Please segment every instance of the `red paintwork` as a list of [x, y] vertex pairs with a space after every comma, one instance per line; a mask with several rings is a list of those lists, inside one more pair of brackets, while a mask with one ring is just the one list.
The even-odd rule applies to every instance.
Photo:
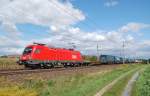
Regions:
[[[82, 60], [83, 60], [80, 52], [78, 51], [71, 50], [67, 49], [59, 48], [48, 48], [47, 46], [43, 45], [30, 45], [26, 47], [32, 47], [32, 52], [28, 54], [23, 54], [20, 58], [20, 60], [38, 60], [43, 61], [47, 60], [52, 61], [77, 61], [82, 62]], [[41, 51], [38, 53], [36, 53], [37, 48], [39, 50]]]

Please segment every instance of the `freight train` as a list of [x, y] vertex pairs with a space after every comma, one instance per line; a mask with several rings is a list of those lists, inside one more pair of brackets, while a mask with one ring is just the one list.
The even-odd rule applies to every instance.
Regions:
[[108, 55], [101, 55], [99, 58], [100, 63], [103, 64], [123, 64], [123, 62], [126, 63], [135, 63], [135, 59], [124, 58], [116, 56]]
[[[46, 46], [45, 44], [35, 43], [31, 45], [29, 45], [25, 48], [23, 53], [20, 57], [18, 62], [17, 63], [26, 67], [24, 68], [52, 68], [58, 66], [68, 67], [69, 66], [73, 67], [74, 66], [87, 66], [92, 63], [93, 62], [91, 62], [84, 60], [80, 52], [73, 49], [58, 48], [50, 47]], [[99, 60], [98, 64], [122, 64], [123, 62], [123, 58], [115, 56], [107, 55], [101, 55], [100, 57], [99, 55]], [[134, 61], [129, 59], [124, 59], [124, 62], [127, 63], [134, 63]]]
[[122, 64], [123, 62], [123, 58], [115, 56], [107, 55], [101, 55], [99, 59], [101, 64]]
[[89, 64], [89, 62], [83, 60], [82, 56], [80, 52], [73, 49], [57, 48], [50, 47], [50, 48], [44, 44], [35, 43], [31, 45], [30, 45], [25, 48], [23, 53], [18, 62], [21, 66], [22, 63], [26, 68], [38, 68], [36, 67], [43, 68], [51, 68], [57, 66], [65, 66], [63, 67], [72, 66], [85, 66]]

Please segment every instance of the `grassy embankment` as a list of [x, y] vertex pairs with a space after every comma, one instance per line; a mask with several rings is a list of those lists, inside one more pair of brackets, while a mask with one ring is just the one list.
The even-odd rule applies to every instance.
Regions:
[[98, 72], [94, 74], [77, 74], [73, 76], [66, 77], [64, 76], [56, 78], [52, 80], [44, 81], [46, 80], [28, 80], [22, 84], [14, 87], [13, 85], [9, 86], [1, 87], [0, 90], [0, 96], [12, 96], [12, 94], [14, 94], [13, 96], [27, 96], [25, 95], [32, 96], [91, 96], [93, 95], [106, 85], [111, 82], [111, 81], [124, 74], [124, 73], [134, 69], [138, 67], [140, 67], [143, 65], [122, 65], [122, 67], [115, 69], [111, 70], [113, 71], [103, 72]]
[[0, 70], [5, 69], [16, 69], [23, 68], [23, 66], [21, 66], [16, 63], [17, 59], [18, 58], [0, 58]]
[[114, 84], [112, 88], [109, 89], [111, 90], [109, 90], [102, 95], [105, 96], [121, 96], [123, 91], [125, 90], [123, 89], [127, 86], [126, 85], [131, 78], [137, 70], [141, 69], [140, 68], [136, 68], [138, 69], [133, 70], [126, 75], [125, 77], [121, 78], [121, 80], [120, 80], [115, 84]]
[[141, 72], [139, 77], [135, 84], [134, 83], [134, 87], [132, 91], [132, 96], [150, 96], [150, 65], [147, 66], [149, 67], [147, 67]]

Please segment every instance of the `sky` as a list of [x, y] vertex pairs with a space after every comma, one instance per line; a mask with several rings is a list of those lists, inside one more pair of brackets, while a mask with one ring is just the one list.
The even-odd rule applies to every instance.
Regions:
[[[34, 42], [44, 43], [48, 45], [48, 46], [52, 46], [64, 48], [72, 48], [73, 45], [75, 45], [77, 50], [81, 51], [82, 54], [89, 55], [97, 55], [97, 46], [98, 44], [99, 54], [106, 54], [110, 55], [123, 56], [123, 53], [126, 57], [133, 58], [150, 58], [150, 11], [149, 13], [150, 8], [149, 3], [150, 5], [150, 0], [0, 0], [0, 55], [21, 54], [25, 47], [30, 44]], [[123, 50], [123, 41], [125, 46]]]

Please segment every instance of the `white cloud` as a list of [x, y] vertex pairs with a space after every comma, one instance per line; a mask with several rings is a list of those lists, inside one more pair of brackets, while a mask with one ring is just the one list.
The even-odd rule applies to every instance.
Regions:
[[18, 31], [18, 30], [15, 24], [10, 22], [3, 22], [1, 26], [1, 27], [5, 29], [6, 32], [9, 32], [7, 35], [13, 38], [16, 38], [22, 34]]
[[101, 44], [101, 45], [103, 48], [103, 50], [120, 50], [122, 47], [122, 41], [125, 40], [129, 42], [127, 43], [134, 42], [134, 37], [130, 36], [125, 36], [121, 33], [116, 31], [107, 32], [102, 34], [100, 31], [100, 33], [96, 32], [87, 32], [83, 31], [79, 28], [69, 27], [69, 28], [62, 30], [60, 31], [62, 32], [55, 32], [50, 36], [52, 37], [42, 39], [40, 40], [31, 40], [32, 42], [36, 41], [37, 42], [46, 43], [51, 46], [62, 47], [69, 48], [73, 45], [70, 45], [70, 43], [76, 43], [74, 44], [78, 47], [76, 48], [86, 54], [94, 54], [96, 53], [96, 49], [97, 43]]
[[[101, 47], [101, 55], [102, 53], [119, 55], [122, 49], [122, 41], [126, 40], [126, 55], [132, 55], [131, 50], [133, 52], [141, 49], [140, 53], [145, 53], [145, 50], [149, 47], [142, 47], [145, 46], [149, 46], [150, 43], [145, 42], [141, 44], [139, 42], [135, 42], [135, 41], [134, 37], [130, 34], [130, 31], [134, 32], [138, 32], [142, 29], [150, 27], [150, 25], [148, 24], [132, 22], [125, 25], [115, 30], [102, 32], [86, 32], [77, 27], [72, 27], [71, 25], [77, 24], [79, 22], [85, 19], [83, 12], [78, 9], [74, 8], [74, 7], [71, 3], [67, 1], [65, 2], [61, 2], [57, 0], [0, 0], [0, 23], [1, 27], [5, 29], [6, 31], [10, 33], [10, 36], [6, 36], [2, 35], [0, 37], [0, 50], [1, 50], [0, 54], [10, 54], [21, 53], [21, 52], [25, 46], [34, 42], [39, 42], [49, 44], [47, 45], [52, 46], [69, 48], [72, 46], [68, 43], [75, 43], [75, 46], [76, 44], [78, 50], [85, 54], [96, 54], [96, 50], [97, 42]], [[50, 36], [42, 39], [34, 39], [27, 41], [28, 40], [17, 39], [17, 40], [11, 37], [19, 37], [22, 33], [17, 29], [16, 24], [25, 24], [27, 23], [49, 27], [50, 31]], [[106, 6], [110, 7], [114, 6], [118, 4], [118, 1], [110, 0], [110, 2], [105, 4], [107, 5]], [[136, 47], [134, 46], [140, 46], [138, 47], [134, 48]]]
[[[0, 50], [3, 52], [0, 54], [5, 53], [9, 54], [14, 53], [21, 53], [21, 52], [26, 45], [31, 44], [34, 42], [39, 42], [48, 44], [49, 46], [62, 47], [66, 48], [70, 48], [73, 46], [69, 43], [75, 43], [76, 47], [77, 45], [77, 50], [79, 50], [84, 54], [90, 54], [95, 55], [96, 53], [96, 49], [97, 43], [101, 46], [100, 49], [101, 50], [100, 53], [103, 54], [107, 54], [120, 55], [120, 54], [122, 51], [122, 41], [125, 40], [125, 52], [127, 57], [130, 56], [136, 56], [135, 53], [140, 55], [143, 56], [145, 52], [145, 48], [148, 48], [142, 46], [150, 46], [147, 44], [150, 44], [149, 41], [140, 42], [140, 43], [135, 41], [133, 36], [129, 34], [127, 35], [123, 35], [125, 34], [118, 31], [112, 31], [103, 33], [99, 32], [86, 32], [80, 29], [80, 28], [69, 27], [67, 28], [60, 31], [62, 32], [52, 32], [49, 38], [37, 39], [33, 39], [28, 41], [24, 40], [16, 41], [15, 42], [10, 38], [0, 36]], [[138, 50], [140, 50], [142, 51], [139, 51], [141, 53], [138, 53]], [[143, 51], [143, 55], [142, 53]]]
[[128, 31], [136, 32], [140, 31], [142, 29], [146, 28], [150, 28], [150, 24], [146, 24], [142, 23], [130, 22], [132, 23], [127, 23], [129, 24], [123, 26], [118, 30], [121, 32], [130, 32]]
[[116, 0], [108, 0], [108, 1], [104, 3], [104, 6], [108, 7], [112, 7], [118, 5], [120, 3]]
[[137, 42], [134, 44], [132, 45], [137, 47], [134, 47], [133, 52], [135, 52], [135, 55], [140, 58], [150, 58], [150, 40], [146, 40], [138, 42]]
[[[4, 29], [6, 29], [6, 31], [18, 32], [16, 27], [15, 24], [18, 24], [29, 23], [44, 26], [48, 26], [53, 29], [51, 30], [53, 31], [55, 25], [59, 30], [59, 28], [63, 28], [64, 26], [68, 26], [74, 24], [75, 24], [80, 21], [85, 19], [85, 17], [81, 11], [77, 9], [74, 8], [71, 3], [67, 2], [61, 2], [57, 0], [10, 0], [1, 0], [0, 3], [0, 4], [4, 6], [0, 6], [0, 20], [4, 26]], [[10, 26], [11, 25], [13, 26]], [[56, 28], [55, 29], [56, 31]], [[7, 30], [8, 29], [10, 30]]]
[[111, 31], [109, 32], [108, 32], [106, 36], [107, 36], [107, 39], [111, 42], [117, 43], [118, 41], [119, 43], [122, 42], [124, 39], [122, 35], [123, 35], [123, 34], [116, 31]]
[[50, 26], [50, 29], [54, 32], [55, 32], [59, 30], [55, 27], [57, 26], [52, 26], [54, 25]]
[[[39, 41], [37, 40], [33, 40], [27, 41], [20, 39], [16, 38], [19, 37], [21, 35], [21, 31], [20, 33], [15, 24], [23, 24], [28, 23], [37, 25], [50, 27], [51, 31], [57, 32], [65, 28], [68, 26], [75, 24], [80, 21], [84, 20], [85, 18], [84, 14], [78, 9], [74, 8], [74, 6], [70, 3], [68, 1], [64, 2], [60, 2], [59, 0], [0, 0], [0, 24], [1, 28], [5, 29], [5, 30], [7, 33], [8, 31], [7, 36], [0, 36], [0, 46], [1, 52], [10, 53], [11, 48], [13, 50], [17, 50], [24, 47], [28, 44], [34, 41]], [[8, 48], [9, 50], [4, 50]], [[14, 51], [15, 54], [16, 51]]]
[[2, 35], [1, 37], [0, 35], [0, 55], [4, 55], [8, 54], [6, 55], [11, 54], [20, 54], [22, 52], [24, 47], [25, 47], [26, 44], [27, 46], [27, 42], [23, 40], [15, 40], [14, 38], [10, 38]]
[[129, 43], [133, 43], [134, 39], [134, 37], [130, 35], [128, 35], [127, 34], [126, 39], [125, 41]]

